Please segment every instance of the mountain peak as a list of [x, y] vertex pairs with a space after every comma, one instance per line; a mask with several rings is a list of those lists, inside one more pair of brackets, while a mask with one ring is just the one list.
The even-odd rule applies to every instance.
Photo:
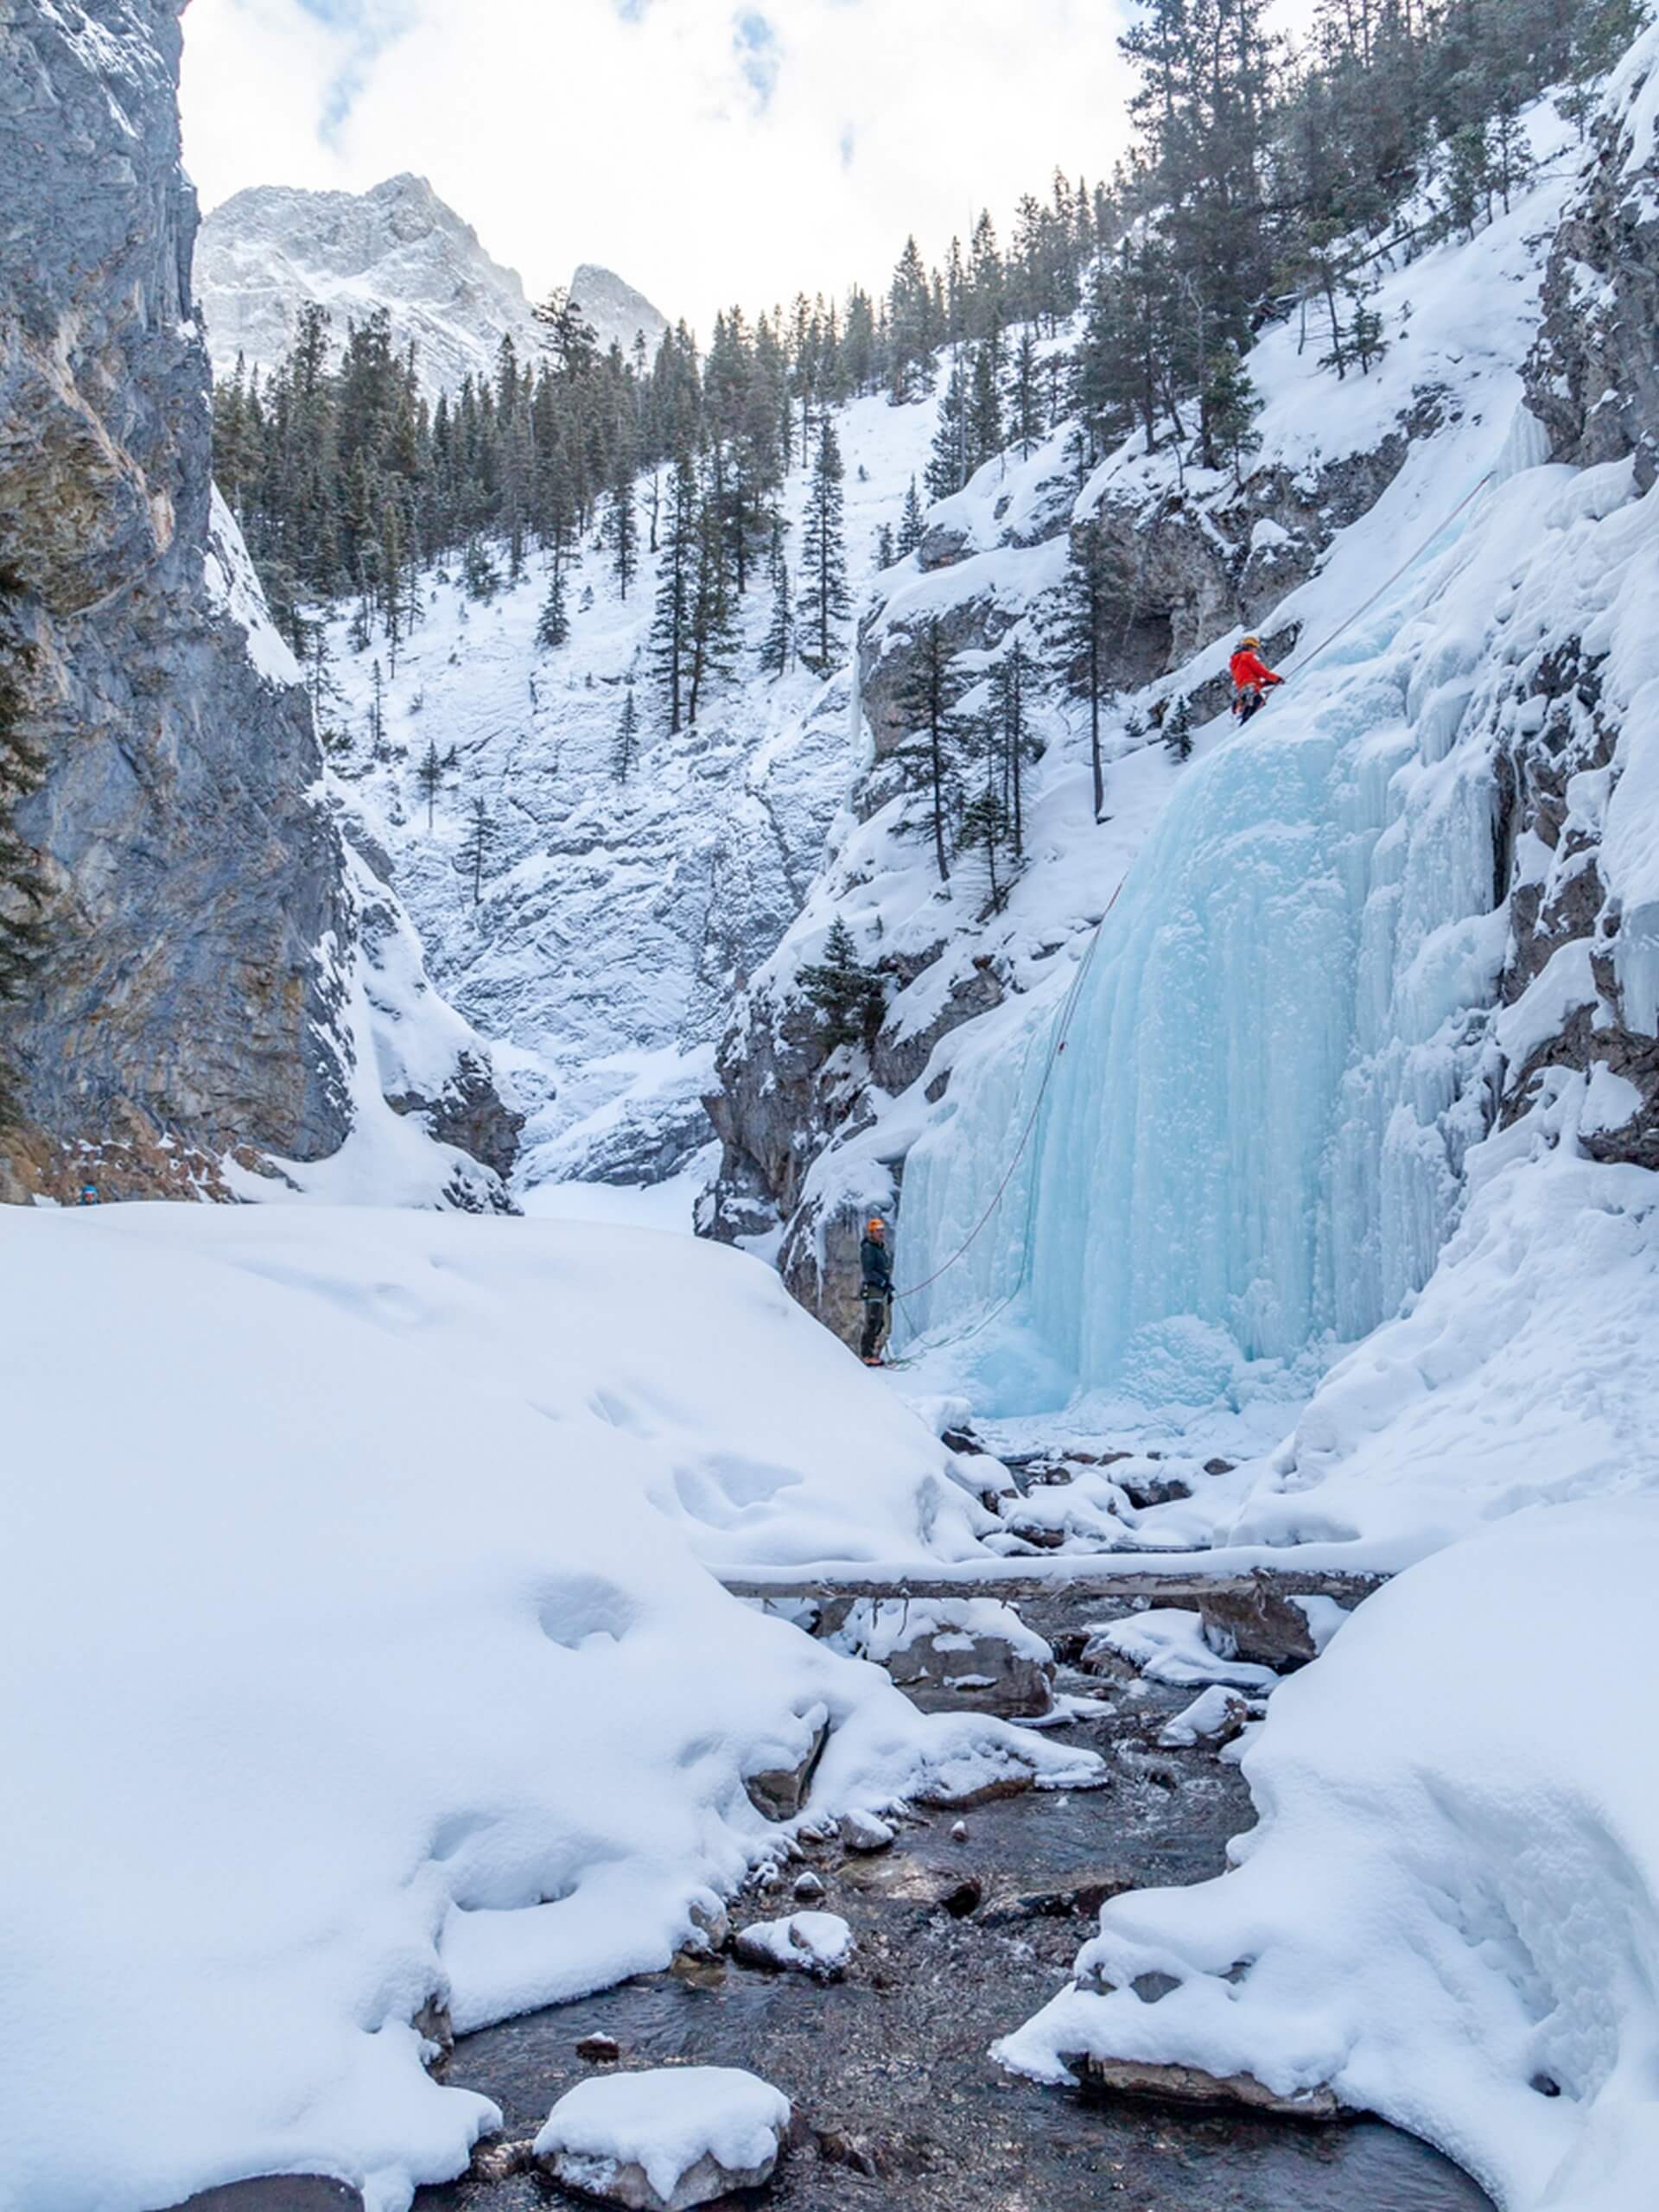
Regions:
[[616, 343], [626, 355], [632, 352], [638, 335], [643, 334], [648, 353], [653, 353], [670, 327], [667, 318], [643, 295], [612, 270], [598, 264], [584, 264], [577, 267], [569, 288], [571, 298], [596, 332], [602, 350]]

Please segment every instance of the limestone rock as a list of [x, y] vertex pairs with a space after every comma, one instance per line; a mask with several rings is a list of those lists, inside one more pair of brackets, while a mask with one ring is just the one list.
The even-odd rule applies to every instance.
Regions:
[[1281, 2096], [1249, 2073], [1217, 2077], [1193, 2067], [1068, 2054], [1063, 2061], [1093, 2093], [1205, 2109], [1233, 2109], [1307, 2120], [1333, 2120], [1343, 2110], [1331, 2089], [1322, 2087]]

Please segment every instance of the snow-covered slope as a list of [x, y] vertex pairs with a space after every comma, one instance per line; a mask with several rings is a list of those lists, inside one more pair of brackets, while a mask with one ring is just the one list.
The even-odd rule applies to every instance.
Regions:
[[734, 1559], [963, 1544], [980, 1510], [947, 1453], [749, 1260], [676, 1236], [398, 1211], [137, 1206], [72, 1214], [0, 1209], [0, 1309], [9, 1459], [32, 1475], [5, 1487], [0, 1627], [10, 1695], [0, 1702], [4, 1767], [0, 2206], [16, 2212], [145, 2212], [241, 2175], [314, 2171], [359, 2185], [373, 2212], [399, 2212], [415, 2183], [455, 2174], [492, 2107], [427, 2075], [428, 2038], [658, 1967], [786, 1832], [750, 1802], [744, 1777], [797, 1766], [828, 1724], [810, 1811], [874, 1808], [927, 1782], [948, 1794], [1019, 1774], [1089, 1780], [1096, 1762], [995, 1721], [919, 1716], [882, 1674], [727, 1597], [690, 1554], [687, 1535]]
[[[792, 1190], [785, 1264], [800, 1294], [839, 1320], [854, 1224], [872, 1204], [899, 1205], [900, 1282], [938, 1281], [903, 1307], [903, 1336], [973, 1340], [977, 1402], [1030, 1409], [1090, 1389], [1126, 1390], [1139, 1406], [1236, 1397], [1243, 1367], [1254, 1388], [1306, 1395], [1305, 1349], [1362, 1335], [1427, 1278], [1452, 1213], [1471, 1124], [1456, 1110], [1474, 1069], [1457, 1016], [1490, 997], [1503, 958], [1505, 921], [1491, 912], [1496, 783], [1490, 744], [1441, 766], [1473, 688], [1454, 689], [1468, 633], [1507, 580], [1503, 563], [1532, 495], [1478, 486], [1544, 449], [1520, 406], [1548, 245], [1577, 164], [1570, 136], [1545, 108], [1533, 118], [1540, 180], [1473, 240], [1446, 242], [1383, 276], [1376, 303], [1390, 344], [1380, 367], [1338, 384], [1288, 322], [1268, 332], [1252, 356], [1263, 444], [1242, 486], [1129, 442], [1077, 488], [1059, 434], [1022, 465], [1007, 458], [931, 514], [928, 544], [882, 584], [861, 653], [876, 761], [800, 920], [755, 983], [721, 1052], [732, 1115], [721, 1197], [733, 1211]], [[904, 723], [894, 704], [922, 623], [938, 616], [969, 677], [1021, 644], [1039, 661], [1071, 524], [1096, 518], [1123, 544], [1134, 576], [1107, 742], [1106, 821], [1091, 820], [1084, 715], [1045, 694], [1034, 719], [1049, 750], [1032, 778], [1028, 867], [1001, 917], [988, 917], [984, 871], [963, 856], [944, 890], [887, 757]], [[791, 1031], [799, 974], [838, 913], [895, 980], [869, 1066], [801, 1060]], [[1293, 684], [1244, 737], [1205, 713], [1224, 703], [1225, 654], [1243, 620], [1267, 633]], [[1179, 766], [1148, 723], [1179, 696], [1198, 703], [1196, 759]], [[954, 1261], [1011, 1170], [1000, 1205], [963, 1260]], [[1067, 1052], [1050, 1074], [1063, 1006], [1071, 1022]], [[930, 1379], [959, 1381], [969, 1369], [944, 1360]]]
[[240, 356], [250, 368], [272, 368], [289, 349], [302, 308], [317, 303], [330, 312], [335, 343], [343, 341], [348, 324], [385, 308], [398, 349], [416, 342], [422, 388], [429, 398], [457, 387], [464, 375], [489, 378], [501, 339], [511, 334], [524, 358], [536, 348], [536, 327], [520, 277], [491, 258], [471, 228], [418, 175], [398, 175], [361, 194], [269, 185], [245, 189], [215, 209], [202, 223], [194, 273], [216, 377], [228, 377]]
[[577, 269], [569, 285], [570, 298], [594, 332], [601, 352], [618, 346], [626, 359], [633, 359], [638, 341], [643, 338], [647, 358], [653, 358], [670, 326], [667, 319], [649, 300], [610, 270], [586, 263]]
[[[800, 668], [780, 680], [756, 672], [771, 607], [763, 576], [751, 585], [735, 679], [716, 687], [696, 726], [670, 736], [645, 660], [658, 564], [648, 550], [625, 599], [604, 553], [589, 544], [569, 574], [570, 641], [555, 652], [537, 646], [537, 625], [547, 584], [539, 563], [488, 603], [469, 600], [458, 578], [431, 579], [429, 603], [391, 671], [383, 641], [353, 656], [343, 617], [334, 632], [353, 755], [337, 763], [419, 929], [438, 988], [483, 1034], [501, 1042], [529, 1113], [524, 1185], [586, 1174], [640, 1181], [671, 1173], [712, 1135], [699, 1099], [714, 1084], [713, 1050], [734, 999], [796, 918], [864, 754], [850, 672], [823, 683]], [[877, 525], [896, 521], [906, 484], [925, 457], [936, 418], [932, 406], [893, 410], [880, 398], [854, 402], [837, 421], [846, 463], [849, 566], [858, 589], [874, 575]], [[494, 836], [479, 901], [461, 858], [472, 807], [481, 798]], [[637, 676], [640, 760], [625, 779], [615, 774], [615, 741], [630, 673]], [[429, 812], [417, 775], [429, 747], [454, 759]], [[385, 738], [377, 759], [367, 736], [377, 664], [384, 684]], [[798, 467], [785, 493], [785, 518], [798, 523], [807, 480]]]

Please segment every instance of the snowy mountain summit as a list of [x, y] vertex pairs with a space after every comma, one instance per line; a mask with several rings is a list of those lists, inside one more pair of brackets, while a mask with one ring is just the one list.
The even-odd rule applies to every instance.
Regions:
[[596, 334], [601, 352], [615, 342], [626, 355], [631, 355], [639, 337], [643, 336], [647, 354], [653, 355], [670, 327], [667, 318], [648, 300], [610, 270], [586, 263], [577, 269], [569, 286], [571, 298]]
[[315, 302], [330, 311], [336, 341], [344, 341], [347, 323], [385, 308], [398, 346], [416, 342], [422, 387], [430, 399], [457, 386], [464, 376], [488, 377], [502, 338], [510, 334], [526, 353], [536, 345], [536, 327], [521, 277], [490, 257], [473, 229], [420, 177], [404, 173], [359, 194], [264, 185], [239, 192], [204, 219], [195, 270], [216, 377], [228, 376], [240, 354], [249, 368], [271, 369], [290, 347], [302, 308]]

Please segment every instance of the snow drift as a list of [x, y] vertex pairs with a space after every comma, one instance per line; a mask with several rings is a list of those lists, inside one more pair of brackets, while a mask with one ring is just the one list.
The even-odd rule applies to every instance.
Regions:
[[0, 1214], [0, 1344], [10, 1475], [4, 1498], [3, 1844], [0, 2204], [16, 2212], [139, 2212], [249, 2172], [321, 2170], [360, 2185], [375, 2212], [404, 2205], [415, 2183], [457, 2172], [491, 2107], [428, 2079], [416, 2017], [436, 2005], [461, 2028], [658, 1966], [780, 1834], [750, 1802], [744, 1777], [798, 1764], [830, 1724], [810, 1812], [881, 1804], [931, 1776], [961, 1789], [1008, 1773], [1084, 1777], [1094, 1763], [993, 1722], [922, 1719], [881, 1675], [729, 1599], [688, 1554], [685, 1536], [764, 1558], [965, 1540], [969, 1520], [945, 1453], [751, 1261], [684, 1239], [564, 1225], [324, 1208], [155, 1208]]
[[[1651, 2088], [1659, 2050], [1659, 1796], [1648, 1745], [1651, 1594], [1659, 1569], [1659, 1509], [1626, 1501], [1526, 1516], [1414, 1568], [1357, 1611], [1316, 1666], [1281, 1687], [1243, 1764], [1262, 1821], [1233, 1847], [1236, 1870], [1195, 1890], [1155, 1891], [1113, 1900], [1078, 1961], [1077, 1980], [998, 2051], [1006, 2063], [1044, 2079], [1065, 2079], [1067, 2058], [1090, 2053], [1254, 2076], [1280, 2097], [1324, 2087], [1428, 2139], [1472, 2172], [1510, 2212], [1626, 2212], [1649, 2201], [1659, 2130]], [[1178, 1985], [1147, 2002], [1130, 1985], [1147, 1974]]]

